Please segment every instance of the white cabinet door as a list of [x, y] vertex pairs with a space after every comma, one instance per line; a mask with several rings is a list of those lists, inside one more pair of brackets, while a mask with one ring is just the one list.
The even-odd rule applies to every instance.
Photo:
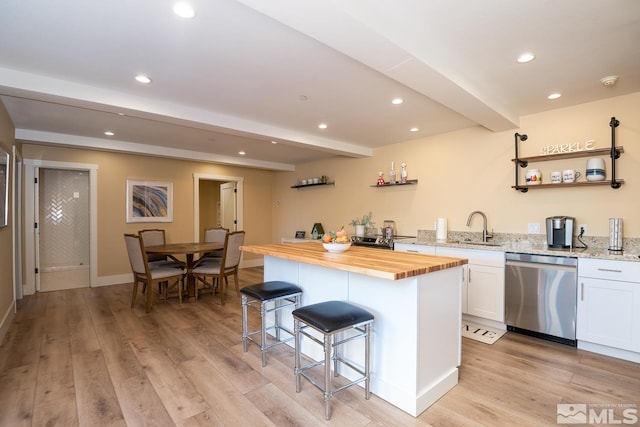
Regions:
[[504, 268], [488, 266], [476, 265], [468, 265], [467, 282], [467, 313], [472, 315], [497, 321], [504, 322]]
[[640, 351], [640, 284], [636, 283], [598, 279], [589, 277], [580, 277], [578, 285], [577, 339], [612, 347], [636, 352]]
[[462, 313], [468, 314], [504, 323], [504, 286], [505, 256], [503, 252], [443, 247], [437, 247], [436, 252], [437, 256], [447, 256], [468, 259], [468, 264], [464, 266], [462, 285]]

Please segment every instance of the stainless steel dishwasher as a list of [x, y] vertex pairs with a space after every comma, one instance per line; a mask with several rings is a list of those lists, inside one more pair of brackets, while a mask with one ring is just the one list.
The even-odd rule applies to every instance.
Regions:
[[505, 284], [505, 321], [508, 330], [538, 337], [570, 345], [576, 346], [577, 266], [577, 258], [558, 256], [538, 255], [518, 253], [506, 253]]

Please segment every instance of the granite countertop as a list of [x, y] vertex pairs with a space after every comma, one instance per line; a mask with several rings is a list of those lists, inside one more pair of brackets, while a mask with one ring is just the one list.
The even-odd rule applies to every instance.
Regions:
[[623, 243], [624, 252], [613, 252], [608, 250], [608, 238], [596, 237], [582, 239], [587, 245], [587, 249], [578, 247], [563, 249], [548, 248], [545, 235], [507, 234], [494, 233], [494, 238], [489, 240], [490, 245], [481, 245], [464, 242], [468, 240], [475, 242], [481, 242], [481, 233], [459, 232], [448, 232], [449, 241], [436, 241], [434, 231], [432, 236], [428, 235], [426, 239], [418, 241], [417, 239], [402, 239], [397, 242], [402, 243], [480, 250], [562, 256], [611, 260], [640, 262], [640, 239], [625, 239]]

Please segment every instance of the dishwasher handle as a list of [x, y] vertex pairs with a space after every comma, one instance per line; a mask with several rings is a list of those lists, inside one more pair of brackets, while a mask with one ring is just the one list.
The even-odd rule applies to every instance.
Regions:
[[550, 264], [533, 262], [517, 261], [513, 261], [507, 260], [505, 265], [508, 266], [520, 267], [531, 268], [541, 269], [540, 268], [557, 270], [562, 271], [576, 272], [576, 266], [570, 266], [558, 264]]

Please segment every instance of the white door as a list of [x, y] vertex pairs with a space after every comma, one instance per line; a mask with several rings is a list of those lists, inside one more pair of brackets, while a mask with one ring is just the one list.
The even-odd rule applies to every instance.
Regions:
[[40, 167], [37, 172], [37, 179], [35, 183], [36, 209], [36, 289], [40, 291], [48, 291], [86, 287], [90, 286], [90, 216], [89, 171], [48, 168]]
[[236, 181], [220, 184], [221, 217], [221, 223], [223, 228], [226, 228], [231, 231], [237, 231], [237, 200]]

